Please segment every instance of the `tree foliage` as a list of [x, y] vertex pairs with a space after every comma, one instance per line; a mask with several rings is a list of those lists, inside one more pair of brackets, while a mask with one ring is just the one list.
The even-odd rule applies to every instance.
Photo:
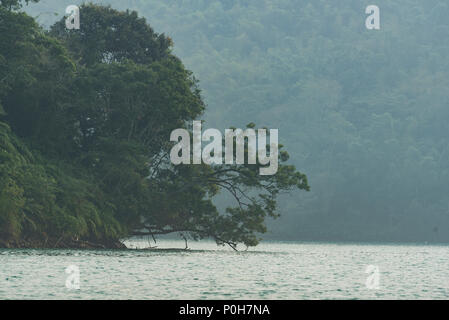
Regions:
[[[0, 240], [31, 238], [57, 245], [66, 241], [84, 241], [106, 243], [125, 237], [141, 234], [155, 235], [176, 232], [196, 238], [214, 238], [218, 244], [230, 244], [234, 249], [239, 242], [250, 246], [258, 244], [260, 233], [266, 232], [266, 218], [277, 218], [276, 201], [279, 193], [297, 188], [308, 190], [307, 177], [290, 165], [281, 164], [275, 176], [258, 176], [259, 165], [231, 166], [182, 165], [173, 167], [168, 157], [172, 145], [169, 140], [170, 132], [177, 128], [189, 128], [189, 123], [201, 116], [205, 109], [197, 80], [172, 53], [172, 40], [156, 32], [134, 11], [119, 12], [109, 7], [88, 4], [80, 7], [83, 21], [81, 30], [66, 30], [63, 19], [55, 24], [48, 33], [44, 31], [26, 14], [0, 8], [0, 78], [1, 124], [0, 209]], [[212, 200], [221, 191], [229, 192], [236, 203], [220, 213]], [[289, 159], [284, 150], [279, 156], [282, 163]]]

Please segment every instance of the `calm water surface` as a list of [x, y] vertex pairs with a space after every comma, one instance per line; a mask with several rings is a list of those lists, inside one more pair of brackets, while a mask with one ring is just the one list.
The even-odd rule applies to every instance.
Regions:
[[[0, 249], [0, 299], [409, 299], [449, 299], [449, 246], [409, 245], [329, 244], [283, 242], [266, 242], [245, 252], [235, 252], [228, 248], [218, 247], [212, 242], [190, 243], [191, 250], [185, 251], [183, 241], [166, 240], [157, 243], [159, 250], [54, 250]], [[80, 290], [66, 288], [66, 267], [76, 265], [80, 271]], [[368, 276], [374, 280], [375, 274], [365, 273], [369, 265], [378, 266], [379, 289], [369, 289], [366, 284]], [[129, 247], [142, 248], [149, 243], [138, 240], [126, 243]]]

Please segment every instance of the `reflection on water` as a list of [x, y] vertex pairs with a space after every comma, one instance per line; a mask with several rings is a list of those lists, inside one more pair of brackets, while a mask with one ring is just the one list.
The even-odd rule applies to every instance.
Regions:
[[[190, 250], [184, 250], [184, 241], [165, 240], [157, 243], [158, 249], [145, 250], [149, 242], [133, 240], [126, 243], [133, 250], [58, 250], [0, 249], [0, 298], [5, 299], [407, 299], [440, 299], [449, 298], [449, 246], [411, 245], [328, 244], [322, 243], [269, 242], [242, 252], [235, 252], [229, 247], [218, 247], [212, 242], [189, 242]], [[66, 285], [67, 276], [66, 268], [73, 265], [79, 267], [80, 290], [68, 289]]]

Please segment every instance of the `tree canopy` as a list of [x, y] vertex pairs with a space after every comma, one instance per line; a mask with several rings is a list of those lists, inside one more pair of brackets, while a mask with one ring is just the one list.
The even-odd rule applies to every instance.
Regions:
[[[266, 232], [266, 218], [278, 216], [276, 201], [279, 193], [297, 188], [309, 190], [306, 176], [287, 163], [288, 153], [280, 151], [278, 174], [271, 176], [259, 176], [259, 165], [172, 165], [169, 160], [170, 132], [177, 128], [191, 129], [189, 123], [203, 114], [205, 108], [198, 82], [193, 75], [172, 52], [172, 39], [156, 32], [134, 11], [120, 12], [109, 7], [87, 4], [80, 7], [83, 22], [81, 30], [67, 30], [62, 18], [47, 33], [32, 18], [18, 11], [20, 2], [2, 2], [0, 9], [0, 100], [1, 104], [0, 115], [0, 242], [16, 245], [23, 241], [41, 246], [72, 246], [82, 242], [108, 246], [120, 239], [134, 235], [153, 235], [180, 232], [195, 239], [212, 238], [219, 244], [228, 244], [234, 248], [239, 242], [249, 246], [257, 245], [261, 233]], [[223, 211], [218, 210], [212, 199], [221, 192], [229, 192], [236, 204]]]

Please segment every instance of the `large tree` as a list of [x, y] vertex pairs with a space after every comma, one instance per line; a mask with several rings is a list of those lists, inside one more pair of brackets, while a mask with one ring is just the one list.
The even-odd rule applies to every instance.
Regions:
[[[258, 244], [259, 234], [266, 232], [265, 222], [267, 217], [277, 218], [276, 200], [279, 193], [297, 188], [309, 190], [306, 176], [296, 171], [292, 165], [285, 165], [289, 155], [282, 150], [279, 155], [280, 165], [277, 174], [270, 176], [259, 176], [259, 165], [225, 165], [219, 166], [197, 165], [172, 165], [169, 159], [170, 132], [177, 128], [188, 128], [191, 121], [199, 118], [205, 109], [198, 82], [177, 57], [171, 53], [172, 43], [169, 37], [155, 33], [147, 23], [134, 12], [120, 12], [107, 7], [89, 4], [80, 7], [82, 21], [80, 30], [67, 30], [63, 19], [55, 24], [46, 35], [26, 15], [8, 12], [12, 19], [24, 19], [29, 22], [29, 31], [21, 33], [26, 50], [20, 50], [15, 65], [26, 68], [26, 80], [15, 79], [0, 98], [6, 114], [4, 119], [35, 153], [42, 155], [41, 161], [45, 164], [43, 174], [53, 181], [48, 197], [49, 205], [57, 209], [33, 219], [35, 207], [30, 206], [28, 218], [38, 229], [51, 234], [58, 242], [73, 239], [97, 241], [144, 234], [153, 235], [179, 232], [197, 239], [206, 237], [215, 239], [218, 244], [228, 244], [234, 248], [239, 242], [249, 246]], [[212, 200], [222, 191], [229, 193], [235, 203], [221, 213]], [[36, 191], [30, 188], [25, 190], [23, 208]], [[6, 55], [17, 43], [13, 41], [1, 53]], [[17, 216], [24, 216], [24, 209], [19, 206]], [[24, 228], [16, 230], [15, 235], [24, 234]], [[44, 227], [53, 221], [51, 230]], [[8, 58], [6, 65], [13, 63], [13, 59]]]

